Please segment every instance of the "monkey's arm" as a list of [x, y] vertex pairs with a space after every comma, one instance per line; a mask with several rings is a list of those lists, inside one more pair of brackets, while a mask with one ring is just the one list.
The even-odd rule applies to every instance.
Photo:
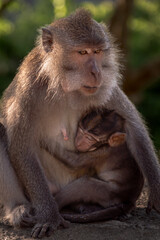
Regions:
[[[19, 179], [20, 183], [26, 191], [28, 195], [32, 205], [35, 210], [35, 216], [37, 220], [37, 223], [34, 228], [32, 234], [33, 237], [40, 237], [44, 236], [47, 232], [51, 233], [55, 229], [62, 223], [62, 226], [64, 221], [60, 215], [57, 205], [53, 197], [50, 192], [43, 172], [41, 167], [39, 163], [38, 157], [36, 154], [38, 143], [34, 141], [34, 131], [36, 128], [32, 120], [32, 126], [29, 124], [30, 120], [26, 116], [22, 119], [16, 119], [13, 127], [12, 128], [12, 133], [9, 140], [9, 145], [8, 149], [11, 162]], [[30, 128], [30, 131], [26, 130]]]
[[47, 151], [54, 157], [56, 158], [68, 167], [74, 169], [78, 168], [82, 168], [90, 166], [94, 166], [98, 163], [102, 163], [106, 161], [106, 160], [110, 155], [112, 151], [112, 148], [107, 146], [106, 145], [101, 147], [94, 151], [88, 152], [83, 153], [70, 151], [64, 148], [58, 144], [53, 144], [56, 146], [53, 150], [50, 144], [46, 142], [41, 142], [41, 147], [45, 149]]
[[133, 104], [129, 100], [125, 94], [117, 87], [113, 92], [110, 100], [107, 104], [107, 109], [113, 109], [125, 119], [125, 127], [127, 135], [127, 144], [131, 152], [139, 166], [145, 177], [147, 178], [150, 189], [150, 195], [149, 200], [148, 209], [154, 208], [160, 212], [160, 168], [153, 144], [150, 138], [146, 128], [140, 115]]

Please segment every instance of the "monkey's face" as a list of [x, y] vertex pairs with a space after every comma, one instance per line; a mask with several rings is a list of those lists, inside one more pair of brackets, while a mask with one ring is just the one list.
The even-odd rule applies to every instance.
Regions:
[[62, 71], [63, 75], [61, 85], [65, 93], [76, 91], [80, 92], [83, 95], [88, 96], [102, 94], [102, 96], [104, 92], [109, 95], [109, 93], [113, 87], [117, 84], [117, 73], [115, 61], [113, 59], [114, 55], [107, 44], [102, 44], [104, 45], [90, 46], [84, 45], [70, 49], [70, 52], [64, 51], [64, 54], [62, 58]]
[[111, 146], [118, 146], [123, 143], [124, 143], [126, 135], [123, 131], [124, 125], [124, 119], [114, 111], [109, 110], [105, 109], [101, 110], [95, 109], [83, 116], [80, 121], [79, 124], [75, 140], [75, 146], [77, 150], [81, 152], [92, 151], [105, 144], [109, 144]]
[[[115, 87], [120, 76], [119, 71], [119, 65], [117, 57], [117, 53], [109, 33], [108, 34], [107, 28], [93, 20], [90, 15], [84, 10], [80, 10], [66, 18], [57, 20], [46, 29], [43, 27], [42, 38], [43, 47], [47, 55], [46, 59], [50, 59], [46, 61], [45, 71], [49, 73], [51, 79], [58, 82], [66, 94], [73, 92], [77, 97], [80, 94], [83, 99], [86, 100], [86, 96], [90, 98], [93, 103], [95, 98], [101, 102], [101, 98], [105, 102], [109, 99], [112, 93], [112, 89]], [[49, 64], [53, 63], [52, 66]]]
[[97, 142], [96, 136], [95, 136], [91, 134], [87, 131], [86, 132], [83, 128], [79, 127], [78, 128], [75, 140], [75, 146], [78, 151], [83, 152], [92, 151], [96, 148], [93, 147]]
[[103, 144], [107, 143], [108, 135], [108, 131], [104, 131], [103, 126], [105, 119], [102, 119], [101, 112], [97, 110], [98, 111], [94, 110], [87, 114], [80, 120], [76, 136], [75, 141], [75, 146], [77, 150], [81, 152], [92, 151], [96, 149], [99, 146]]
[[[64, 75], [63, 82], [62, 80], [61, 85], [64, 91], [67, 92], [78, 90], [79, 91], [83, 94], [86, 95], [90, 95], [94, 94], [100, 89], [103, 84], [103, 67], [104, 61], [105, 56], [106, 46], [98, 46], [96, 47], [86, 46], [83, 45], [75, 48], [73, 48], [71, 52], [67, 54], [67, 59], [69, 60], [64, 62], [63, 67], [63, 71]], [[66, 58], [62, 58], [64, 59], [66, 60]]]

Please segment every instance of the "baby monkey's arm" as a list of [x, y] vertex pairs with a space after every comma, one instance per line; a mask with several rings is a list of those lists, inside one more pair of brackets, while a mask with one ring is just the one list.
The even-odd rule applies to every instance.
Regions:
[[79, 168], [83, 168], [88, 166], [93, 167], [98, 163], [102, 163], [106, 161], [106, 160], [110, 155], [113, 151], [112, 147], [116, 147], [124, 143], [125, 141], [126, 134], [121, 132], [116, 132], [111, 135], [108, 140], [108, 144], [104, 145], [100, 147], [94, 151], [86, 152], [76, 152], [70, 151], [64, 148], [59, 144], [55, 143], [55, 147], [54, 149], [46, 142], [41, 143], [41, 147], [48, 151], [52, 156], [56, 158], [68, 167], [74, 169]]
[[108, 147], [106, 146], [104, 146], [92, 152], [86, 152], [80, 153], [82, 152], [76, 152], [70, 151], [64, 148], [58, 144], [56, 142], [56, 145], [53, 150], [52, 147], [48, 144], [45, 142], [41, 143], [41, 148], [45, 149], [50, 154], [68, 167], [72, 169], [83, 168], [89, 166], [94, 166], [99, 160], [99, 158], [103, 159], [105, 160], [108, 152], [108, 156], [110, 155], [110, 151]]

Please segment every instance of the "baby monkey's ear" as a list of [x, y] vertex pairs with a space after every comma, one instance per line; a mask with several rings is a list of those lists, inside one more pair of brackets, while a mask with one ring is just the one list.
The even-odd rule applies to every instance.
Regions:
[[108, 144], [112, 147], [116, 147], [124, 143], [126, 139], [126, 133], [119, 132], [115, 132], [117, 133], [114, 133], [110, 136], [108, 140]]

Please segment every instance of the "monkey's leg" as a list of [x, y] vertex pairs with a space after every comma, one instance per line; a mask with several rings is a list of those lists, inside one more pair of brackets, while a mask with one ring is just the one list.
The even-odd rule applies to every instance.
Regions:
[[107, 208], [92, 212], [83, 214], [74, 214], [66, 213], [62, 214], [62, 217], [65, 219], [70, 221], [71, 222], [76, 222], [83, 223], [99, 221], [106, 220], [117, 219], [117, 218], [125, 215], [131, 211], [133, 209], [134, 205], [135, 204], [129, 203], [121, 203], [114, 205]]
[[55, 197], [60, 209], [64, 206], [72, 203], [79, 202], [88, 202], [97, 203], [105, 208], [91, 212], [83, 214], [71, 214], [65, 213], [61, 215], [66, 219], [72, 222], [81, 222], [81, 223], [98, 221], [103, 220], [115, 219], [116, 218], [124, 215], [128, 213], [134, 207], [134, 203], [123, 203], [123, 200], [118, 197], [120, 190], [117, 185], [110, 182], [104, 182], [97, 179], [87, 177], [83, 177], [76, 180], [62, 189]]
[[105, 208], [111, 205], [118, 204], [122, 202], [120, 198], [118, 196], [119, 191], [119, 186], [114, 182], [105, 182], [98, 179], [87, 177], [83, 177], [76, 180], [64, 187], [61, 191], [56, 194], [55, 198], [57, 203], [59, 207], [59, 209], [61, 209], [65, 206], [76, 202], [97, 203]]
[[34, 217], [30, 214], [31, 208], [31, 206], [28, 201], [24, 195], [21, 187], [18, 181], [17, 177], [13, 168], [9, 160], [8, 155], [3, 143], [1, 141], [0, 144], [0, 203], [4, 206], [5, 214], [5, 218], [9, 221], [11, 225], [16, 226], [29, 226], [34, 225], [35, 221]]

